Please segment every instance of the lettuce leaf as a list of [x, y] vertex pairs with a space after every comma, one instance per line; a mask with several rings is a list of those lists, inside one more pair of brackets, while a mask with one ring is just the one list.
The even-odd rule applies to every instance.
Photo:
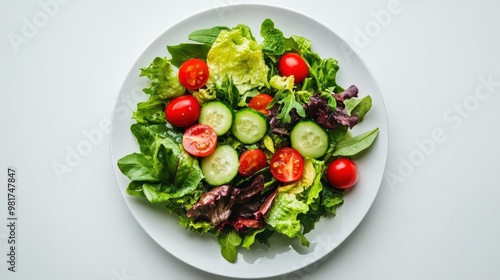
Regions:
[[295, 194], [283, 192], [282, 193], [278, 193], [273, 206], [270, 211], [267, 220], [267, 224], [273, 227], [276, 231], [289, 237], [289, 238], [293, 238], [297, 237], [300, 232], [301, 227], [300, 222], [297, 218], [297, 215], [301, 213], [306, 214], [309, 208], [305, 203], [299, 200]]
[[180, 96], [184, 94], [186, 90], [180, 83], [176, 73], [173, 68], [168, 59], [164, 57], [156, 57], [153, 61], [149, 66], [145, 68], [141, 68], [140, 77], [146, 76], [150, 81], [150, 88], [144, 88], [143, 92], [152, 96], [162, 99], [169, 99], [174, 98]]
[[[241, 96], [251, 89], [267, 86], [267, 73], [269, 69], [265, 63], [262, 48], [252, 35], [250, 29], [244, 25], [240, 25], [230, 30], [221, 30], [218, 36], [207, 55], [207, 63], [211, 74], [207, 83], [209, 88], [216, 84], [220, 85], [226, 77], [230, 78], [238, 90]], [[253, 69], [249, 72], [247, 69]]]

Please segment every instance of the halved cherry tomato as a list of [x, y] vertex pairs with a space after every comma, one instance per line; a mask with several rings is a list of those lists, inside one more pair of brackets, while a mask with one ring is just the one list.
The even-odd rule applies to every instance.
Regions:
[[278, 69], [280, 73], [284, 76], [294, 76], [294, 83], [297, 84], [302, 83], [309, 73], [309, 69], [308, 65], [304, 59], [298, 54], [294, 53], [285, 53], [280, 59], [278, 63]]
[[189, 90], [195, 90], [200, 88], [205, 85], [207, 81], [209, 76], [209, 72], [207, 64], [203, 60], [196, 58], [192, 58], [185, 61], [180, 67], [178, 73], [179, 80], [182, 85]]
[[302, 178], [304, 167], [304, 161], [302, 157], [299, 152], [292, 148], [288, 147], [283, 147], [285, 148], [278, 149], [272, 157], [270, 161], [270, 170], [273, 176], [278, 180], [285, 183], [296, 181]]
[[267, 116], [268, 116], [269, 110], [265, 108], [270, 104], [271, 100], [272, 102], [273, 97], [265, 93], [262, 93], [255, 96], [249, 101], [248, 106], [250, 108], [252, 108], [261, 112]]
[[346, 158], [338, 158], [333, 161], [328, 165], [326, 173], [326, 177], [328, 182], [335, 188], [344, 190], [351, 188], [357, 183], [358, 179], [358, 172], [356, 164], [350, 159]]
[[239, 171], [240, 175], [247, 177], [252, 175], [256, 172], [267, 166], [267, 159], [265, 154], [262, 150], [258, 149], [254, 149], [252, 150], [248, 150], [243, 153], [240, 157], [239, 162], [240, 162]]
[[199, 103], [196, 98], [190, 95], [184, 95], [173, 99], [173, 100], [168, 103], [165, 109], [166, 119], [171, 125], [178, 127], [186, 127], [194, 124], [197, 120], [200, 114], [201, 107]]
[[217, 145], [217, 135], [214, 129], [207, 125], [201, 124], [195, 124], [187, 129], [184, 133], [183, 136], [182, 144], [185, 151], [194, 156], [200, 157], [204, 157], [210, 155], [215, 149]]

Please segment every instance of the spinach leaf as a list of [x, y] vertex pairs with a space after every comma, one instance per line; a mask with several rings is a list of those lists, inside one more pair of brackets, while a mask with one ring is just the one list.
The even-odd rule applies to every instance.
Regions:
[[221, 248], [221, 253], [224, 258], [228, 261], [232, 263], [234, 263], [236, 260], [238, 252], [237, 251], [237, 246], [241, 245], [242, 240], [238, 233], [237, 234], [234, 230], [224, 234], [219, 234], [218, 237], [218, 243], [220, 244]]
[[354, 156], [371, 146], [378, 134], [379, 128], [376, 128], [372, 130], [351, 138], [347, 137], [339, 141], [336, 146], [332, 155], [335, 156]]
[[361, 98], [352, 98], [345, 100], [344, 101], [345, 106], [346, 110], [351, 116], [355, 114], [356, 115], [358, 116], [358, 120], [361, 121], [369, 110], [371, 109], [372, 105], [372, 98], [368, 95]]
[[209, 51], [211, 47], [210, 45], [204, 44], [185, 43], [181, 43], [181, 44], [173, 46], [167, 46], [167, 51], [172, 55], [171, 64], [176, 67], [179, 68], [182, 64], [184, 62], [190, 58], [198, 58], [204, 60], [206, 60]]
[[219, 35], [222, 30], [230, 30], [228, 27], [224, 26], [214, 26], [214, 27], [207, 29], [202, 29], [194, 31], [187, 36], [189, 40], [205, 44], [212, 45], [215, 41]]
[[132, 153], [118, 160], [117, 164], [121, 172], [126, 176], [132, 181], [155, 181], [158, 179], [154, 175], [154, 169], [152, 163], [147, 159], [145, 155], [137, 153]]

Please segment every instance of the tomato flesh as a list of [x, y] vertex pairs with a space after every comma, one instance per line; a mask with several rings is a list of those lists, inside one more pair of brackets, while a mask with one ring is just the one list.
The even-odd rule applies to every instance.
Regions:
[[239, 174], [245, 177], [248, 177], [252, 175], [256, 172], [267, 166], [267, 159], [265, 154], [262, 150], [256, 149], [248, 150], [243, 153], [240, 158]]
[[183, 86], [189, 90], [195, 90], [200, 88], [205, 85], [207, 81], [209, 76], [209, 72], [207, 64], [203, 60], [196, 58], [192, 58], [187, 60], [179, 67], [178, 76], [180, 82]]
[[299, 152], [292, 148], [288, 147], [283, 147], [285, 148], [278, 149], [272, 157], [270, 161], [270, 170], [273, 176], [278, 180], [285, 183], [293, 182], [298, 180], [302, 177], [304, 170], [304, 161], [302, 157]]
[[253, 97], [248, 104], [248, 107], [256, 110], [261, 112], [267, 116], [268, 116], [269, 110], [265, 108], [269, 105], [273, 98], [273, 97], [265, 93], [261, 93]]
[[330, 163], [327, 168], [326, 175], [327, 181], [335, 188], [345, 190], [353, 187], [357, 183], [358, 179], [358, 172], [356, 164], [350, 159], [346, 158], [338, 158]]
[[297, 84], [302, 83], [309, 74], [309, 68], [307, 63], [299, 54], [293, 53], [285, 53], [280, 59], [278, 63], [278, 69], [281, 74], [286, 77], [294, 75], [294, 83]]
[[182, 145], [185, 151], [194, 156], [199, 157], [204, 157], [210, 155], [215, 149], [217, 145], [217, 135], [214, 129], [207, 125], [201, 124], [197, 124], [190, 127], [184, 132], [183, 136]]
[[201, 107], [198, 101], [193, 96], [189, 95], [186, 95], [175, 98], [167, 104], [165, 111], [166, 118], [168, 122], [174, 126], [179, 127], [186, 127], [194, 124], [197, 120], [200, 114]]

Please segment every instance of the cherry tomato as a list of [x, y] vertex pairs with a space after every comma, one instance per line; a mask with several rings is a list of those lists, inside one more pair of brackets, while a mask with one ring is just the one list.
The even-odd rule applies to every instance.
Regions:
[[217, 135], [214, 129], [207, 125], [201, 124], [195, 124], [187, 129], [184, 133], [182, 143], [184, 150], [190, 154], [194, 156], [200, 157], [204, 157], [210, 155], [215, 149], [217, 145]]
[[335, 188], [344, 190], [351, 188], [357, 183], [358, 179], [358, 172], [356, 164], [350, 159], [346, 158], [338, 158], [330, 163], [327, 168], [326, 175], [327, 181]]
[[240, 157], [239, 163], [240, 161], [239, 172], [241, 176], [247, 177], [253, 175], [254, 173], [267, 166], [267, 159], [265, 154], [262, 150], [256, 149], [252, 150], [248, 150], [243, 153]]
[[295, 53], [285, 53], [280, 59], [278, 63], [278, 69], [280, 73], [284, 76], [294, 76], [294, 83], [297, 84], [302, 83], [309, 73], [308, 65], [304, 59], [299, 55]]
[[185, 61], [180, 67], [178, 73], [179, 80], [182, 85], [189, 90], [195, 90], [200, 88], [205, 85], [207, 81], [209, 76], [209, 72], [207, 64], [203, 60], [196, 58], [192, 58]]
[[186, 127], [194, 124], [197, 120], [200, 114], [201, 107], [198, 101], [193, 96], [189, 95], [184, 95], [179, 97], [175, 98], [167, 104], [165, 111], [167, 121], [174, 126], [179, 127]]
[[270, 104], [271, 100], [272, 102], [273, 97], [267, 94], [263, 93], [262, 93], [253, 97], [248, 104], [248, 107], [252, 108], [261, 112], [267, 116], [268, 116], [269, 110], [265, 108]]
[[270, 170], [273, 176], [278, 180], [285, 183], [296, 181], [302, 177], [304, 169], [304, 161], [302, 157], [299, 152], [292, 148], [288, 147], [283, 147], [285, 148], [278, 149], [272, 157], [270, 161]]

